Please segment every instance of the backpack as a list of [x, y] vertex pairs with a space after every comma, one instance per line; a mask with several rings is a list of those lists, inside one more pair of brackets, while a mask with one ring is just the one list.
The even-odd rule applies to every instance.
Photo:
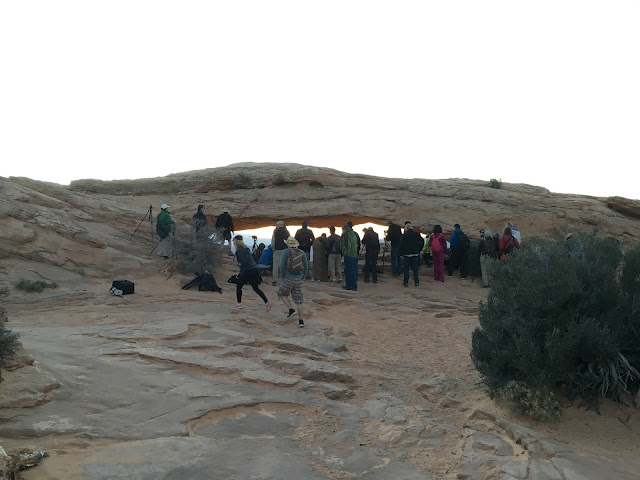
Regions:
[[496, 253], [494, 239], [492, 238], [485, 238], [484, 241], [485, 248], [486, 254], [487, 255], [492, 258], [495, 258]]
[[304, 271], [304, 258], [306, 255], [303, 251], [298, 248], [290, 248], [288, 257], [287, 262], [287, 271], [292, 274], [297, 275]]
[[457, 245], [460, 251], [468, 251], [471, 245], [469, 237], [466, 234], [462, 232], [462, 233], [457, 234], [457, 241], [458, 239]]
[[435, 234], [432, 237], [431, 245], [430, 248], [433, 253], [436, 253], [441, 251], [442, 247], [441, 243], [439, 240], [440, 237]]
[[216, 291], [222, 294], [222, 291], [217, 284], [216, 280], [211, 273], [205, 272], [198, 277], [198, 290], [201, 291], [212, 291], [210, 292]]
[[116, 289], [121, 291], [122, 295], [131, 294], [135, 293], [135, 287], [134, 283], [128, 280], [113, 280], [111, 289]]
[[505, 249], [504, 254], [508, 254], [512, 252], [513, 250], [518, 248], [516, 244], [515, 238], [512, 236], [509, 237], [509, 242], [510, 242], [506, 248]]

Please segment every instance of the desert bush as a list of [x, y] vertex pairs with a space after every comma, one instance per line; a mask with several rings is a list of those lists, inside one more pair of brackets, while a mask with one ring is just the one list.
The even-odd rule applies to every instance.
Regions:
[[15, 350], [18, 346], [18, 339], [19, 335], [12, 333], [5, 329], [0, 320], [0, 367], [5, 365], [5, 361], [13, 357], [15, 353]]
[[227, 249], [209, 239], [201, 239], [197, 241], [191, 233], [181, 232], [176, 232], [174, 238], [174, 246], [175, 254], [171, 264], [172, 273], [177, 273], [185, 275], [198, 275], [204, 272], [205, 270], [211, 272], [221, 264], [221, 258], [227, 254]]
[[0, 289], [0, 297], [5, 297], [9, 296], [10, 291], [8, 287], [3, 287], [1, 288]]
[[37, 280], [35, 281], [22, 279], [18, 283], [14, 284], [16, 289], [31, 293], [34, 292], [41, 292], [47, 288], [58, 288], [57, 284], [53, 282], [49, 283], [41, 280]]
[[559, 417], [561, 413], [561, 407], [559, 403], [552, 392], [545, 389], [532, 388], [522, 383], [512, 381], [495, 392], [495, 398], [506, 406], [511, 410], [523, 415], [528, 416], [536, 420], [549, 420]]
[[[597, 406], [600, 398], [610, 397], [617, 401], [640, 384], [640, 323], [640, 245], [623, 255], [619, 245], [615, 240], [598, 238], [595, 234], [577, 234], [566, 242], [543, 239], [533, 239], [511, 254], [506, 262], [495, 262], [492, 268], [492, 289], [485, 304], [480, 304], [479, 315], [480, 326], [473, 333], [471, 354], [474, 364], [491, 390], [497, 391], [514, 381], [533, 390], [561, 386], [571, 399], [581, 395], [584, 400]], [[636, 406], [640, 406], [640, 393], [636, 400]]]
[[489, 187], [492, 188], [496, 189], [500, 189], [502, 185], [502, 180], [500, 179], [491, 178], [489, 182]]

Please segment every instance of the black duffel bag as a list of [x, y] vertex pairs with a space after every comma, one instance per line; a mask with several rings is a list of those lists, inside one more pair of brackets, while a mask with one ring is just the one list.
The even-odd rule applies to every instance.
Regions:
[[122, 291], [123, 295], [136, 293], [135, 292], [134, 287], [134, 283], [128, 280], [116, 280], [112, 282], [112, 288], [114, 288]]

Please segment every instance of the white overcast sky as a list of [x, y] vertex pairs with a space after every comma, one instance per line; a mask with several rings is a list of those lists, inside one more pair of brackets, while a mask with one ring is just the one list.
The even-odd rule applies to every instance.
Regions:
[[330, 167], [350, 172], [396, 177], [500, 179], [544, 186], [553, 191], [640, 198], [637, 169], [640, 153], [640, 1], [347, 1], [64, 1], [18, 1], [0, 1], [0, 176], [24, 176], [61, 183], [80, 178], [108, 179], [150, 177], [247, 161], [290, 162]]

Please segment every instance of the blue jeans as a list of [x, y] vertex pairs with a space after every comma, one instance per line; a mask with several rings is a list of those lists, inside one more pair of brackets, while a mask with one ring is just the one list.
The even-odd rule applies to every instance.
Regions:
[[398, 247], [392, 247], [390, 252], [391, 258], [391, 262], [392, 274], [397, 275], [401, 275], [402, 271], [399, 255], [400, 248]]
[[358, 266], [358, 259], [354, 257], [344, 257], [345, 275], [345, 286], [349, 289], [353, 290], [357, 290]]
[[418, 270], [419, 264], [419, 256], [414, 256], [410, 257], [406, 256], [404, 258], [404, 284], [407, 284], [409, 280], [409, 273], [410, 267], [413, 271], [414, 281], [417, 285], [419, 282]]

